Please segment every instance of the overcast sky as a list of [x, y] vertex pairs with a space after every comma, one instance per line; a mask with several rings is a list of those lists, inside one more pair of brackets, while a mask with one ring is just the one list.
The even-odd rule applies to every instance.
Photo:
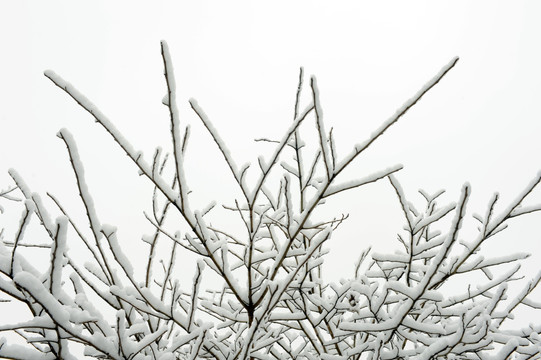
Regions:
[[[16, 168], [36, 192], [51, 191], [75, 210], [78, 204], [64, 144], [54, 135], [61, 128], [68, 128], [76, 137], [98, 208], [107, 223], [130, 224], [142, 218], [140, 207], [148, 207], [149, 200], [134, 167], [84, 111], [42, 75], [44, 70], [51, 69], [70, 82], [101, 108], [135, 146], [150, 155], [155, 146], [167, 141], [169, 124], [166, 109], [161, 103], [165, 90], [159, 40], [168, 41], [174, 63], [178, 87], [178, 101], [183, 121], [193, 124], [188, 164], [193, 170], [192, 179], [209, 198], [223, 196], [223, 165], [216, 164], [219, 154], [189, 108], [188, 98], [197, 98], [240, 164], [255, 160], [258, 152], [269, 153], [269, 148], [252, 140], [259, 137], [280, 138], [291, 121], [299, 67], [303, 65], [306, 75], [317, 76], [327, 128], [334, 127], [339, 154], [346, 155], [354, 144], [362, 141], [456, 55], [461, 58], [457, 65], [428, 95], [366, 153], [349, 176], [360, 175], [402, 162], [404, 169], [397, 176], [414, 203], [422, 199], [415, 193], [420, 187], [432, 192], [444, 188], [450, 191], [444, 201], [455, 201], [463, 182], [470, 181], [473, 191], [470, 210], [484, 214], [486, 202], [495, 190], [502, 193], [502, 205], [515, 196], [541, 168], [541, 107], [541, 2], [529, 1], [310, 1], [253, 1], [0, 1], [0, 189], [10, 185], [7, 168]], [[341, 277], [344, 263], [352, 262], [368, 244], [384, 240], [392, 243], [399, 228], [389, 227], [386, 216], [401, 216], [389, 184], [378, 184], [332, 203], [338, 211], [351, 213], [350, 225], [344, 225], [340, 246], [332, 249], [335, 261], [334, 274]], [[541, 214], [519, 222], [495, 248], [500, 253], [518, 249], [536, 253], [541, 239]], [[537, 271], [541, 256], [537, 255], [528, 263], [527, 272]], [[535, 193], [530, 203], [541, 202], [541, 192]]]

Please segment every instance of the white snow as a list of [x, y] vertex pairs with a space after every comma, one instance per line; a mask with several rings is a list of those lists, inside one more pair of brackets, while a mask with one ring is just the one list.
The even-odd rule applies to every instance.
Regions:
[[395, 172], [400, 171], [403, 167], [402, 163], [394, 166], [375, 172], [367, 176], [357, 179], [348, 181], [343, 183], [339, 185], [330, 185], [324, 193], [324, 197], [328, 197], [340, 192], [374, 182], [390, 175]]
[[68, 219], [64, 216], [59, 216], [56, 221], [58, 228], [55, 239], [55, 241], [51, 255], [51, 274], [50, 278], [51, 286], [51, 293], [56, 296], [58, 296], [62, 290], [62, 273], [65, 262], [66, 243], [67, 239], [66, 237], [67, 233]]
[[367, 140], [359, 144], [355, 145], [353, 151], [340, 162], [336, 167], [336, 173], [341, 172], [353, 159], [367, 148], [389, 128], [395, 123], [414, 105], [434, 86], [440, 81], [443, 77], [457, 62], [459, 58], [455, 57], [447, 64], [413, 96], [397, 109], [394, 114], [381, 124], [370, 136]]

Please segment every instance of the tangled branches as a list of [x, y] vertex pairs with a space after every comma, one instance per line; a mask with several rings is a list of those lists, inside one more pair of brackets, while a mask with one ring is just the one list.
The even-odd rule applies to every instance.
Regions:
[[[11, 300], [23, 303], [33, 315], [29, 321], [0, 325], [0, 331], [16, 333], [26, 340], [28, 347], [4, 341], [0, 344], [0, 357], [20, 359], [74, 359], [72, 344], [83, 345], [86, 357], [114, 359], [348, 359], [442, 359], [541, 358], [540, 326], [511, 331], [501, 326], [519, 305], [541, 308], [527, 297], [540, 281], [540, 274], [530, 281], [522, 292], [510, 297], [507, 284], [514, 279], [519, 266], [509, 267], [527, 256], [521, 253], [486, 259], [479, 254], [480, 247], [505, 228], [511, 218], [538, 211], [541, 207], [521, 207], [523, 201], [541, 181], [541, 173], [502, 211], [496, 212], [497, 195], [493, 198], [484, 217], [478, 217], [479, 229], [475, 238], [465, 242], [460, 235], [471, 190], [466, 183], [457, 202], [441, 206], [436, 201], [442, 193], [428, 194], [421, 191], [426, 203], [421, 211], [408, 201], [395, 175], [401, 166], [392, 166], [360, 178], [340, 183], [339, 175], [450, 71], [459, 59], [453, 59], [364, 141], [339, 160], [332, 131], [325, 131], [316, 78], [309, 79], [310, 103], [301, 110], [300, 95], [304, 88], [304, 75], [301, 68], [293, 121], [279, 141], [263, 139], [275, 146], [270, 158], [259, 157], [256, 182], [250, 183], [245, 179], [250, 166], [238, 167], [213, 125], [195, 100], [190, 100], [191, 109], [213, 138], [242, 197], [222, 206], [237, 215], [243, 228], [238, 234], [211, 224], [213, 204], [203, 209], [192, 210], [184, 163], [191, 128], [181, 126], [176, 101], [176, 85], [167, 44], [161, 42], [167, 93], [163, 101], [169, 111], [174, 179], [166, 180], [167, 157], [159, 147], [149, 163], [122, 135], [106, 116], [74, 87], [50, 70], [44, 74], [92, 116], [153, 185], [152, 213], [145, 216], [156, 232], [143, 238], [150, 250], [143, 277], [139, 278], [123, 250], [114, 227], [101, 223], [85, 180], [85, 174], [75, 140], [67, 129], [60, 130], [58, 136], [65, 144], [90, 232], [75, 221], [52, 194], [47, 195], [63, 215], [53, 221], [39, 194], [32, 193], [18, 173], [11, 169], [10, 174], [25, 199], [25, 207], [14, 241], [4, 240], [0, 250], [0, 290]], [[394, 254], [363, 253], [355, 269], [355, 275], [337, 284], [324, 282], [321, 274], [325, 243], [347, 216], [319, 221], [312, 214], [327, 198], [378, 181], [388, 181], [404, 213], [406, 226], [398, 236], [402, 249]], [[50, 254], [49, 270], [40, 273], [19, 251], [23, 244], [24, 230], [32, 217], [37, 217], [50, 239], [45, 248]], [[182, 253], [193, 253], [198, 259], [191, 288], [182, 288], [173, 270]], [[484, 273], [486, 280], [472, 289], [449, 296], [442, 291], [449, 280], [470, 273]], [[68, 240], [82, 242], [92, 260], [82, 265], [73, 259], [66, 245]], [[300, 125], [312, 119], [318, 143], [311, 147], [302, 141]], [[223, 281], [217, 289], [202, 289], [202, 274], [207, 267]], [[169, 244], [169, 257], [158, 259], [157, 242]], [[172, 228], [166, 221], [167, 214], [174, 212], [183, 220]], [[493, 275], [500, 265], [508, 269]], [[5, 198], [13, 189], [0, 193]], [[444, 229], [443, 224], [450, 218], [450, 225]]]

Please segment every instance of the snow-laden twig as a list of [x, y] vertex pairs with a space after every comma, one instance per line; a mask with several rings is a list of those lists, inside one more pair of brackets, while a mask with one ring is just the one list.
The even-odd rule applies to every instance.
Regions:
[[248, 195], [248, 191], [245, 185], [242, 181], [244, 172], [247, 167], [243, 167], [243, 171], [239, 171], [235, 163], [229, 150], [224, 141], [220, 137], [218, 132], [210, 121], [208, 117], [204, 112], [195, 99], [190, 99], [190, 105], [193, 110], [201, 121], [211, 136], [218, 147], [224, 158], [242, 192], [247, 200], [249, 201]]
[[188, 138], [189, 128], [186, 127], [184, 139], [180, 139], [180, 126], [179, 111], [176, 102], [176, 83], [173, 71], [173, 67], [171, 57], [169, 52], [169, 48], [166, 42], [162, 40], [161, 43], [161, 49], [164, 68], [164, 74], [168, 90], [166, 97], [167, 98], [166, 105], [168, 107], [170, 115], [172, 142], [176, 176], [179, 187], [180, 205], [183, 210], [187, 205], [187, 193], [188, 193], [186, 181], [184, 175], [184, 171], [183, 162], [185, 146]]
[[395, 111], [395, 113], [389, 118], [372, 133], [368, 140], [355, 146], [353, 151], [350, 155], [346, 156], [344, 160], [338, 164], [337, 164], [335, 173], [337, 174], [344, 170], [359, 154], [365, 150], [390, 127], [395, 123], [425, 95], [430, 90], [443, 79], [442, 78], [455, 66], [459, 59], [458, 57], [455, 57], [447, 64], [430, 80], [411, 98]]

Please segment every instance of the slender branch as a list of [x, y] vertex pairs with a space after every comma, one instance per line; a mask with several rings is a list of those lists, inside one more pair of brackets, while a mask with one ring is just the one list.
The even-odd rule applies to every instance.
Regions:
[[437, 84], [438, 84], [445, 75], [455, 66], [459, 59], [458, 57], [455, 57], [446, 65], [428, 82], [410, 99], [401, 107], [375, 131], [372, 134], [368, 140], [360, 144], [355, 146], [353, 153], [344, 159], [337, 167], [335, 174], [336, 175], [343, 171], [357, 156], [365, 150], [389, 128], [399, 120], [403, 116], [415, 105], [416, 105], [423, 96]]
[[9, 277], [13, 277], [14, 273], [14, 263], [16, 251], [20, 241], [22, 238], [25, 230], [30, 220], [31, 213], [33, 212], [33, 204], [27, 200], [25, 203], [25, 209], [21, 217], [21, 221], [16, 234], [12, 251], [11, 255], [9, 271]]
[[179, 112], [176, 103], [176, 82], [173, 72], [173, 68], [168, 46], [165, 41], [161, 41], [161, 51], [164, 67], [164, 74], [167, 86], [167, 101], [166, 106], [168, 107], [170, 115], [171, 131], [173, 147], [173, 153], [175, 161], [176, 176], [179, 187], [180, 207], [184, 210], [187, 205], [187, 191], [184, 177], [183, 160], [183, 156], [188, 134], [188, 128], [186, 128], [186, 133], [183, 140], [180, 139], [180, 128]]

